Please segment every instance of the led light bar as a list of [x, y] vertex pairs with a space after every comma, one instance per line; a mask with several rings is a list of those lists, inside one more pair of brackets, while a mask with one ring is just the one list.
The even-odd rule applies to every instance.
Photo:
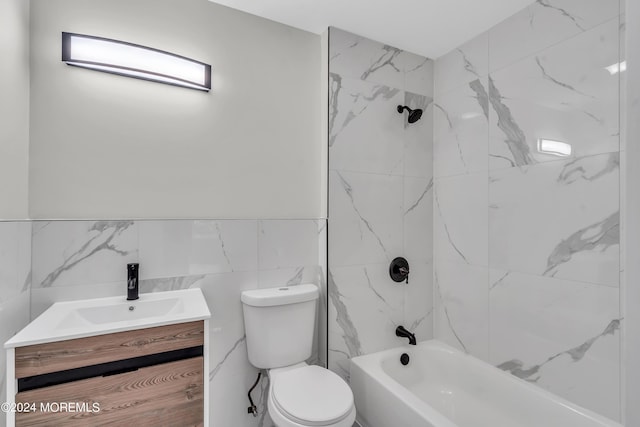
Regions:
[[205, 91], [209, 91], [211, 87], [211, 66], [195, 60], [163, 51], [126, 42], [93, 36], [62, 32], [62, 60], [69, 65], [130, 77], [178, 86]]

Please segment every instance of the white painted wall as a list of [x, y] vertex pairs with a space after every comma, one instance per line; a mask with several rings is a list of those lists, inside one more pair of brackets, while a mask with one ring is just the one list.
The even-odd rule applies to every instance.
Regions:
[[[326, 190], [324, 146], [321, 139], [320, 37], [312, 34], [202, 0], [33, 0], [31, 8], [31, 91], [30, 212], [32, 218], [325, 218], [324, 199]], [[205, 93], [70, 67], [60, 61], [60, 33], [64, 31], [92, 34], [132, 42], [172, 52], [213, 64], [212, 92]]]
[[28, 182], [29, 107], [29, 2], [22, 0], [1, 0], [0, 5], [0, 63], [0, 219], [23, 219], [28, 217], [28, 200], [27, 196]]

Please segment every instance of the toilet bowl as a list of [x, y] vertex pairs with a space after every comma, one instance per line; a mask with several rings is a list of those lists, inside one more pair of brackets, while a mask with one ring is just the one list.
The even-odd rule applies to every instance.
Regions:
[[248, 356], [250, 363], [258, 369], [267, 369], [270, 381], [268, 393], [268, 411], [276, 427], [352, 427], [356, 417], [353, 393], [346, 382], [336, 374], [321, 367], [305, 363], [311, 356], [312, 352], [318, 293], [318, 287], [312, 284], [302, 284], [295, 286], [285, 286], [277, 288], [250, 290], [241, 292], [243, 308]]
[[269, 370], [270, 383], [268, 397], [268, 411], [274, 423], [279, 427], [309, 427], [313, 426], [334, 427], [352, 427], [356, 417], [356, 413], [352, 391], [346, 383], [336, 374], [321, 367], [303, 363], [292, 366]]

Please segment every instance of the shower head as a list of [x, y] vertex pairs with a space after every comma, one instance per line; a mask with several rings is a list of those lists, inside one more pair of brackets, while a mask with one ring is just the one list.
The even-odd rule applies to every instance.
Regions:
[[423, 111], [422, 109], [417, 109], [413, 110], [408, 107], [409, 106], [404, 106], [398, 105], [397, 108], [398, 113], [402, 114], [405, 109], [409, 112], [408, 119], [408, 123], [412, 124], [416, 122], [421, 118]]

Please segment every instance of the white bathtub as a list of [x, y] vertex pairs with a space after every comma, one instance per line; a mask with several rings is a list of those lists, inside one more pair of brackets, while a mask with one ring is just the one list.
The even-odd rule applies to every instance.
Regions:
[[[364, 356], [353, 358], [351, 364], [351, 384], [355, 397], [358, 420], [363, 427], [621, 427], [621, 425], [580, 407], [500, 370], [488, 364], [437, 341], [433, 340], [419, 343], [416, 347], [408, 345]], [[401, 353], [408, 353], [411, 361], [405, 367], [400, 363]]]

